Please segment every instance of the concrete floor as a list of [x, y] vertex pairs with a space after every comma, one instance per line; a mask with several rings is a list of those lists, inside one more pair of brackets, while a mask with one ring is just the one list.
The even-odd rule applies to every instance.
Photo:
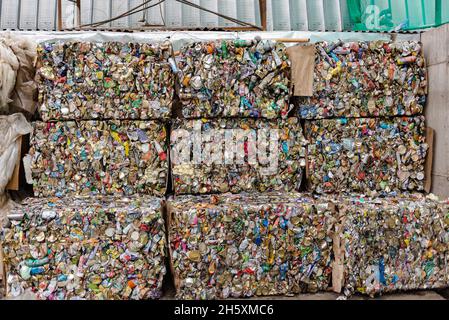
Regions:
[[[438, 293], [434, 291], [424, 291], [422, 292], [405, 293], [395, 294], [390, 294], [375, 298], [371, 298], [363, 296], [357, 295], [352, 296], [349, 300], [416, 300], [446, 300], [443, 296]], [[318, 300], [335, 300], [340, 296], [335, 293], [317, 293], [315, 294], [303, 294], [291, 297], [280, 296], [260, 297], [256, 297], [250, 298], [247, 300], [288, 300], [292, 301], [299, 300], [297, 301]], [[171, 300], [175, 299], [174, 295], [168, 295], [166, 294], [160, 299], [165, 300]]]
[[[405, 292], [384, 295], [376, 298], [371, 298], [367, 296], [357, 295], [352, 296], [349, 300], [449, 300], [449, 289], [445, 290], [437, 291], [432, 290]], [[309, 294], [302, 294], [294, 296], [280, 296], [258, 297], [249, 298], [248, 300], [294, 300], [304, 301], [311, 300], [335, 300], [341, 295], [331, 292], [321, 292], [323, 293]], [[165, 284], [164, 293], [162, 300], [171, 300], [175, 299], [175, 290], [173, 286], [169, 284]]]
[[[374, 298], [360, 295], [354, 295], [347, 300], [449, 300], [449, 289], [436, 291], [433, 290], [418, 291], [403, 293], [388, 294]], [[248, 300], [290, 300], [294, 301], [297, 300], [301, 301], [312, 300], [335, 300], [341, 295], [331, 292], [322, 292], [324, 293], [308, 294], [302, 294], [294, 296], [280, 296], [258, 297], [249, 298]], [[161, 300], [175, 300], [175, 290], [172, 284], [168, 283], [164, 283], [164, 293]], [[0, 280], [0, 301], [3, 297], [3, 284]]]

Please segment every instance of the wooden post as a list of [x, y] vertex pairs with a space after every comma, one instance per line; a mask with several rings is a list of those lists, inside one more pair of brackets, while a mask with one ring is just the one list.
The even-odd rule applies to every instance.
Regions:
[[81, 0], [76, 0], [77, 20], [77, 28], [80, 28], [81, 24]]
[[261, 21], [261, 25], [264, 32], [265, 31], [267, 30], [267, 11], [266, 0], [259, 0], [259, 5]]
[[58, 17], [57, 22], [57, 30], [60, 31], [62, 30], [62, 0], [58, 0], [57, 5], [57, 13]]

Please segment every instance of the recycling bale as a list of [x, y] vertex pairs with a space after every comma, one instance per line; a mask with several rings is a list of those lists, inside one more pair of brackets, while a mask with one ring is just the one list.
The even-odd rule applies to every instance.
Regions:
[[39, 197], [59, 197], [75, 195], [130, 195], [140, 193], [161, 196], [165, 195], [168, 175], [167, 134], [165, 125], [161, 122], [151, 120], [147, 121], [137, 121], [117, 120], [101, 121], [93, 120], [91, 121], [38, 122], [33, 123], [34, 131], [31, 136], [31, 148], [29, 153], [32, 158], [31, 169], [33, 178], [34, 194]]
[[293, 118], [271, 120], [246, 118], [242, 119], [229, 118], [213, 119], [178, 119], [172, 124], [171, 139], [171, 160], [173, 183], [175, 194], [193, 194], [261, 191], [292, 191], [299, 190], [305, 165], [305, 150], [307, 142], [304, 137], [301, 125], [297, 118]]
[[369, 118], [358, 118], [324, 119], [306, 122], [305, 130], [308, 141], [308, 180], [311, 190], [319, 194], [342, 192], [340, 193], [357, 192], [374, 196], [391, 194], [403, 191], [423, 191], [425, 179], [424, 171], [427, 152], [429, 147], [426, 141], [424, 115], [415, 117]]
[[341, 225], [339, 235], [344, 258], [344, 276], [345, 282], [344, 291], [346, 295], [360, 293], [373, 296], [385, 293], [397, 291], [448, 288], [449, 280], [447, 269], [449, 260], [449, 203], [437, 201], [429, 196], [427, 198], [420, 194], [383, 198], [366, 198], [362, 196], [339, 198], [339, 224]]
[[367, 117], [410, 116], [422, 114], [426, 102], [427, 86], [427, 71], [421, 43], [415, 41], [401, 42], [387, 42], [383, 41], [363, 42], [340, 42], [320, 42], [316, 44], [316, 59], [313, 88], [313, 96], [301, 98], [298, 103], [299, 107], [299, 116], [304, 119], [317, 119], [341, 117]]
[[297, 193], [244, 193], [204, 196], [179, 196], [168, 200], [169, 232], [169, 246], [171, 257], [171, 266], [177, 291], [176, 296], [181, 299], [224, 299], [230, 297], [237, 298], [274, 295], [291, 295], [303, 292], [315, 292], [327, 290], [331, 284], [334, 217], [334, 207], [326, 201], [314, 200], [311, 196]]
[[14, 298], [29, 292], [41, 300], [70, 300], [75, 299], [98, 300], [151, 299], [160, 297], [163, 278], [166, 272], [165, 262], [166, 254], [165, 226], [162, 214], [161, 199], [147, 196], [127, 197], [67, 197], [62, 199], [50, 198], [29, 198], [17, 205], [9, 212], [7, 222], [2, 231], [1, 235], [6, 271], [7, 297]]
[[180, 86], [179, 96], [182, 104], [182, 113], [185, 118], [238, 117], [272, 118], [286, 117], [290, 110], [289, 100], [290, 82], [290, 62], [287, 55], [285, 45], [279, 42], [258, 39], [252, 40], [245, 40], [241, 39], [229, 40], [195, 42], [181, 48], [180, 55], [176, 57]]
[[174, 94], [175, 76], [169, 61], [172, 54], [171, 42], [155, 43], [86, 42], [76, 41], [65, 42], [57, 41], [40, 43], [38, 47], [37, 78], [39, 93], [39, 113], [44, 121], [54, 120], [133, 119], [166, 119], [170, 118]]

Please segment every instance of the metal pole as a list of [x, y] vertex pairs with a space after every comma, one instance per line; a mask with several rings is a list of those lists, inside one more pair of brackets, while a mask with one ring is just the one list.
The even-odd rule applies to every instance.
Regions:
[[21, 9], [22, 3], [21, 5], [21, 0], [18, 1], [17, 18], [16, 25], [15, 29], [16, 29], [20, 30], [20, 26], [21, 14]]
[[267, 30], [267, 9], [266, 0], [259, 0], [259, 5], [261, 21], [261, 25], [264, 32], [265, 31]]
[[40, 16], [39, 18], [40, 6], [40, 0], [38, 0], [37, 3], [36, 21], [35, 29], [38, 30], [39, 30], [39, 22]]

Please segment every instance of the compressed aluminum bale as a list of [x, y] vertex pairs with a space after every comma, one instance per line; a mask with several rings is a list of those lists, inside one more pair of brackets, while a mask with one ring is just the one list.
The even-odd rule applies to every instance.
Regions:
[[334, 219], [334, 210], [332, 205], [298, 193], [282, 193], [244, 194], [235, 195], [231, 194], [205, 196], [183, 196], [168, 200], [169, 232], [169, 243], [172, 271], [174, 275], [178, 299], [213, 299], [217, 298], [296, 294], [302, 292], [316, 292], [328, 289], [332, 270], [332, 243]]
[[425, 140], [425, 122], [423, 116], [412, 117], [337, 119], [326, 119], [306, 122], [306, 136], [309, 142], [308, 149], [308, 175], [310, 187], [314, 192], [321, 193], [346, 192], [357, 192], [375, 195], [379, 194], [389, 194], [400, 190], [417, 191], [424, 191], [424, 168], [428, 146]]
[[449, 203], [436, 201], [420, 195], [412, 195], [393, 198], [381, 198], [371, 199], [358, 196], [339, 198], [339, 202], [340, 228], [339, 234], [345, 267], [344, 278], [345, 282], [344, 291], [347, 296], [355, 292], [373, 296], [379, 294], [396, 291], [445, 288], [449, 286], [448, 266], [449, 258]]
[[39, 91], [39, 113], [44, 121], [53, 120], [132, 119], [164, 119], [170, 117], [172, 102], [174, 94], [174, 76], [169, 61], [172, 51], [169, 41], [162, 43], [148, 44], [144, 43], [94, 42], [70, 42], [42, 43], [38, 47], [37, 79]]
[[111, 195], [120, 194], [129, 195], [137, 193], [151, 194], [161, 196], [165, 194], [168, 174], [167, 143], [166, 129], [163, 123], [156, 121], [115, 121], [73, 121], [46, 123], [42, 122], [35, 122], [31, 142], [30, 154], [33, 158], [31, 167], [34, 183], [34, 195], [41, 197], [49, 196], [82, 195], [94, 195], [98, 194]]
[[182, 112], [185, 118], [236, 117], [262, 117], [267, 118], [286, 117], [289, 111], [290, 63], [287, 56], [285, 45], [267, 40], [247, 40], [237, 39], [206, 42], [196, 42], [182, 48], [177, 59], [177, 64], [181, 83], [179, 96], [182, 104]]
[[299, 189], [305, 164], [305, 151], [306, 141], [303, 135], [302, 128], [297, 118], [278, 119], [270, 121], [263, 119], [224, 119], [176, 120], [172, 126], [171, 139], [171, 157], [172, 175], [175, 194], [195, 194], [252, 191], [294, 191]]
[[166, 272], [165, 262], [166, 252], [165, 226], [162, 214], [161, 199], [147, 196], [127, 197], [67, 197], [62, 199], [48, 198], [30, 198], [13, 208], [8, 215], [9, 223], [3, 228], [2, 239], [7, 277], [6, 281], [8, 297], [15, 298], [30, 290], [34, 293], [37, 299], [61, 300], [72, 299], [147, 299], [160, 297], [163, 278]]
[[299, 114], [302, 119], [317, 119], [337, 117], [369, 117], [415, 115], [422, 114], [426, 100], [427, 88], [427, 74], [425, 62], [420, 42], [390, 42], [376, 41], [374, 42], [363, 42], [333, 43], [321, 42], [316, 44], [316, 60], [314, 76], [313, 96], [301, 99], [299, 103]]

